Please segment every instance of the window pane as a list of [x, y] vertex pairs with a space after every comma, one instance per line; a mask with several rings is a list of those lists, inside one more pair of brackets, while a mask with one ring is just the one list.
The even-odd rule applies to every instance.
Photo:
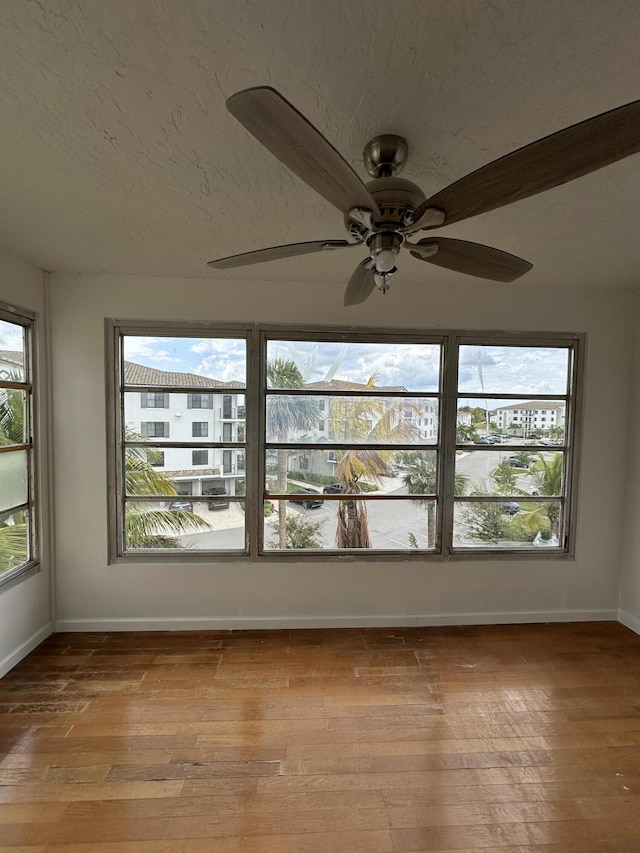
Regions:
[[214, 379], [214, 385], [225, 383], [244, 388], [246, 382], [246, 344], [244, 339], [195, 337], [170, 337], [126, 335], [122, 337], [122, 349], [124, 360], [124, 383], [131, 385], [193, 387], [195, 392], [199, 388], [210, 390]]
[[457, 442], [473, 444], [533, 442], [543, 445], [563, 444], [565, 435], [566, 402], [562, 400], [506, 400], [499, 398], [468, 398], [460, 397], [457, 404]]
[[561, 503], [548, 501], [519, 503], [515, 501], [481, 502], [459, 501], [454, 506], [454, 536], [453, 543], [455, 547], [499, 548], [512, 549], [538, 547], [558, 547], [558, 532], [561, 528]]
[[21, 325], [0, 319], [0, 380], [17, 381], [24, 381], [25, 377], [25, 328]]
[[563, 454], [558, 452], [533, 453], [528, 450], [509, 452], [508, 448], [498, 445], [499, 449], [492, 448], [485, 451], [475, 451], [459, 453], [456, 458], [456, 476], [465, 482], [465, 494], [528, 495], [560, 495], [562, 491]]
[[[232, 495], [239, 494], [244, 495], [244, 452], [237, 450], [229, 450], [230, 458], [230, 469], [223, 473], [223, 450], [193, 450], [189, 448], [165, 448], [159, 446], [126, 447], [124, 458], [125, 489], [127, 495], [151, 496], [156, 495], [200, 495], [216, 493], [207, 490], [223, 489], [221, 493]], [[203, 462], [193, 462], [192, 454], [209, 454], [203, 457]], [[241, 492], [236, 488], [241, 483]]]
[[25, 391], [17, 389], [0, 388], [0, 446], [26, 444], [27, 419], [26, 414], [27, 396]]
[[569, 350], [565, 347], [559, 347], [463, 345], [459, 349], [459, 363], [458, 388], [461, 392], [526, 394], [566, 394], [568, 389], [569, 361]]
[[29, 560], [29, 539], [28, 516], [27, 512], [19, 512], [12, 515], [0, 516], [0, 575], [22, 565]]
[[174, 392], [162, 395], [167, 401], [167, 407], [161, 410], [142, 406], [143, 396], [137, 392], [128, 392], [124, 394], [124, 419], [126, 440], [131, 441], [165, 439], [174, 442], [190, 442], [194, 439], [202, 439], [213, 442], [240, 442], [244, 440], [245, 395], [244, 390], [240, 393], [231, 395], [232, 405], [229, 419], [223, 419], [223, 400], [230, 395], [214, 394], [205, 395], [211, 404], [210, 408], [189, 407], [188, 402], [192, 395]]
[[[327, 501], [302, 494], [291, 501], [265, 501], [264, 536], [264, 547], [266, 551], [286, 549], [321, 550], [370, 548], [388, 550], [429, 549], [429, 517], [435, 530], [435, 501], [429, 501], [419, 506], [411, 501], [399, 501], [385, 500], [365, 502], [353, 500]], [[284, 537], [281, 541], [279, 514], [285, 512]]]
[[[435, 450], [399, 451], [360, 451], [356, 449], [318, 450], [291, 450], [274, 448], [267, 450], [265, 461], [266, 480], [265, 489], [267, 494], [304, 487], [328, 494], [341, 494], [339, 466], [342, 461], [356, 468], [372, 465], [381, 466], [385, 473], [375, 477], [365, 472], [358, 478], [358, 483], [363, 492], [370, 494], [400, 494], [435, 495], [437, 484], [437, 454]], [[279, 486], [279, 479], [286, 472], [287, 486]]]
[[27, 450], [5, 452], [0, 455], [0, 512], [27, 503], [28, 497], [28, 483]]
[[187, 549], [191, 551], [214, 550], [229, 550], [244, 551], [246, 538], [244, 502], [230, 502], [219, 504], [217, 509], [212, 509], [209, 501], [188, 497], [177, 497], [171, 502], [145, 503], [127, 502], [125, 509], [125, 549], [130, 550], [150, 549], [166, 552]]
[[394, 444], [436, 444], [438, 434], [438, 401], [432, 398], [419, 398], [335, 397], [327, 399], [325, 411], [319, 406], [321, 398], [313, 396], [268, 395], [266, 405], [267, 440], [282, 442], [311, 442]]
[[277, 364], [292, 362], [296, 365], [305, 388], [321, 390], [370, 390], [374, 393], [380, 390], [402, 390], [420, 392], [437, 392], [440, 385], [440, 358], [441, 348], [439, 344], [390, 342], [386, 343], [323, 341], [300, 341], [268, 340], [267, 345], [267, 361], [272, 367], [272, 371], [268, 371], [268, 387], [296, 387], [278, 379]]

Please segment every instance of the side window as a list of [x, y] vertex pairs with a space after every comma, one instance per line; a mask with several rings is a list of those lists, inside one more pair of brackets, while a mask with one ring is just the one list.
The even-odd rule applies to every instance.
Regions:
[[33, 318], [3, 310], [0, 306], [0, 586], [37, 562], [34, 527], [35, 509], [33, 403], [33, 379], [31, 365], [31, 339]]

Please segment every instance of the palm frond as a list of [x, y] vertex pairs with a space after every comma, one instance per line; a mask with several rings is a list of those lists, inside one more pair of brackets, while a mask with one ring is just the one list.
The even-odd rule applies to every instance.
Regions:
[[126, 521], [126, 539], [128, 548], [151, 547], [145, 543], [153, 540], [166, 541], [173, 544], [154, 547], [181, 547], [177, 536], [195, 532], [211, 530], [211, 525], [197, 514], [180, 510], [150, 508], [142, 504], [131, 504], [127, 506]]
[[[26, 396], [23, 390], [9, 388], [0, 390], [0, 445], [22, 444], [25, 440], [24, 433]], [[24, 380], [21, 372], [11, 370], [8, 376], [9, 381], [19, 382]]]
[[0, 527], [0, 574], [18, 566], [26, 562], [28, 558], [28, 530], [26, 522], [22, 522], [11, 525], [7, 525]]

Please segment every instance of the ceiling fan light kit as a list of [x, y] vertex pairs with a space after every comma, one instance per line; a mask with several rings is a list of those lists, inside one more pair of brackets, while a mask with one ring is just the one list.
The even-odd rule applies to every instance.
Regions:
[[406, 248], [412, 257], [460, 273], [502, 282], [514, 281], [533, 267], [529, 262], [495, 248], [457, 239], [433, 237], [410, 242], [415, 233], [445, 226], [534, 195], [577, 178], [640, 151], [640, 101], [633, 102], [551, 134], [490, 163], [464, 177], [428, 198], [418, 185], [398, 176], [406, 164], [409, 150], [405, 138], [392, 134], [379, 135], [366, 144], [363, 154], [364, 165], [372, 180], [364, 184], [344, 158], [295, 107], [271, 87], [255, 87], [235, 93], [225, 104], [234, 117], [284, 165], [344, 214], [344, 225], [350, 240], [322, 240], [278, 246], [212, 260], [208, 265], [215, 269], [226, 269], [322, 251], [365, 246], [369, 255], [356, 267], [346, 287], [344, 306], [363, 303], [377, 286], [384, 294], [389, 288], [391, 278], [397, 271], [400, 250]]

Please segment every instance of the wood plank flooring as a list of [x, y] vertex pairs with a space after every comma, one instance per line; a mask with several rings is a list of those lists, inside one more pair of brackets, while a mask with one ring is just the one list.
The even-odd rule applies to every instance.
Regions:
[[0, 850], [22, 853], [405, 853], [459, 851], [490, 853], [640, 853], [640, 637], [615, 623], [442, 628], [83, 634], [54, 634], [0, 682]]

